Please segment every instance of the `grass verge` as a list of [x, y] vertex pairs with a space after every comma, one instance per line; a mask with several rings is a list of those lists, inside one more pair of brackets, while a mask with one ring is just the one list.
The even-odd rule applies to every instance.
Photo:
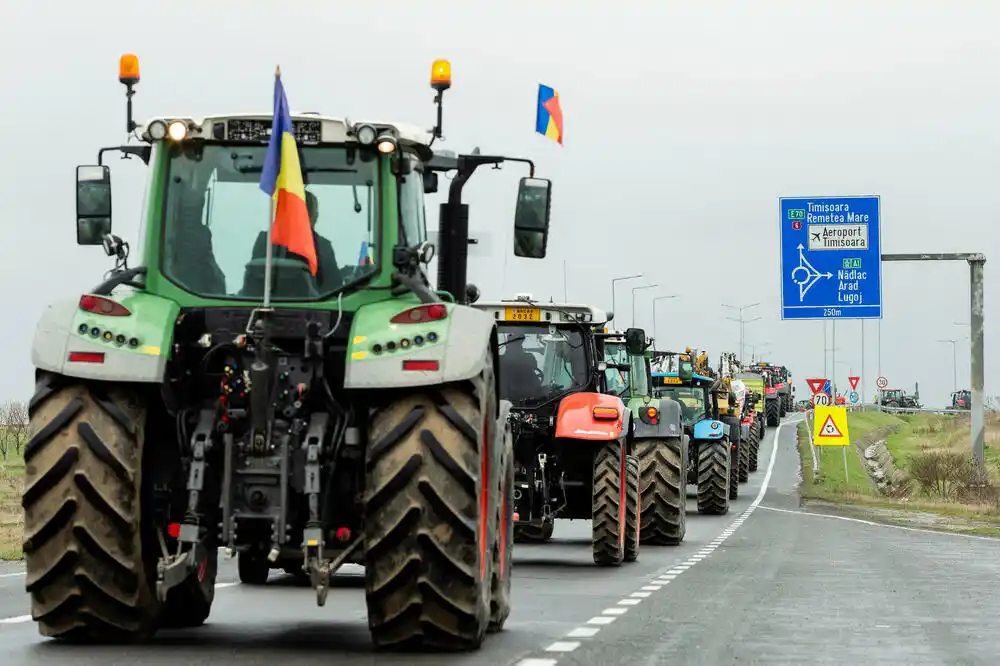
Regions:
[[[896, 465], [905, 471], [910, 462], [926, 450], [968, 448], [968, 421], [952, 417], [923, 414], [899, 416], [875, 412], [850, 412], [848, 419], [852, 446], [845, 448], [819, 447], [816, 453], [820, 473], [813, 479], [813, 454], [806, 422], [799, 424], [797, 432], [803, 479], [799, 494], [807, 503], [819, 506], [836, 507], [839, 511], [867, 519], [911, 526], [1000, 537], [1000, 513], [992, 507], [965, 504], [922, 495], [916, 489], [905, 497], [893, 498], [882, 495], [871, 483], [865, 467], [863, 453], [867, 445], [884, 438]], [[1000, 460], [1000, 419], [994, 418], [987, 432], [987, 462]]]
[[23, 556], [22, 550], [23, 536], [23, 512], [21, 506], [21, 498], [23, 491], [25, 468], [23, 458], [19, 455], [10, 450], [8, 458], [5, 462], [0, 459], [0, 561], [20, 560]]

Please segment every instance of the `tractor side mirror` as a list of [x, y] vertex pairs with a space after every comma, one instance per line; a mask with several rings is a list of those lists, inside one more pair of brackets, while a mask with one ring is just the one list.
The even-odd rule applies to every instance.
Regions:
[[111, 180], [108, 166], [77, 166], [76, 175], [76, 197], [77, 243], [81, 245], [102, 245], [105, 236], [111, 233], [112, 227]]
[[626, 349], [629, 355], [643, 355], [646, 347], [645, 342], [645, 333], [643, 329], [633, 327], [626, 330], [625, 336], [626, 340]]
[[514, 256], [530, 258], [542, 258], [546, 257], [548, 232], [550, 221], [550, 210], [551, 180], [530, 178], [525, 177], [520, 180], [519, 184], [514, 223]]

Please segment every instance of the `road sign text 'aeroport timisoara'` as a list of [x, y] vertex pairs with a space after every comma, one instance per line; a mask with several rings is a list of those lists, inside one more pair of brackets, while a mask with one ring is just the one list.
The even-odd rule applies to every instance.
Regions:
[[850, 319], [881, 318], [881, 275], [880, 200], [877, 195], [812, 198], [780, 198], [780, 214], [782, 319], [808, 319], [841, 318]]

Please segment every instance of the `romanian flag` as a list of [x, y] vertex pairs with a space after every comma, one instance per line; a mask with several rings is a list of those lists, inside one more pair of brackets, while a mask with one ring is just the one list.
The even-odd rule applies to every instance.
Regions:
[[561, 146], [563, 143], [563, 117], [558, 92], [551, 87], [539, 83], [536, 117], [536, 131], [547, 138], [557, 141]]
[[307, 259], [312, 275], [317, 275], [318, 263], [312, 228], [305, 199], [305, 188], [296, 144], [293, 135], [289, 107], [278, 69], [275, 74], [274, 95], [274, 112], [271, 136], [261, 176], [260, 188], [272, 197], [274, 215], [270, 235], [272, 244], [285, 247], [288, 251]]

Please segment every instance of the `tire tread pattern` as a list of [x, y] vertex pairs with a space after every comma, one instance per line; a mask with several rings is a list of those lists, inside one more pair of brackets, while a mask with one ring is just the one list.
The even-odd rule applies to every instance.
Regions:
[[675, 545], [682, 542], [686, 532], [686, 481], [687, 471], [684, 467], [683, 438], [670, 438], [662, 440], [639, 440], [636, 444], [636, 455], [640, 463], [642, 513], [641, 538], [643, 544], [664, 545]]
[[728, 491], [730, 472], [730, 454], [728, 442], [724, 439], [718, 440], [704, 440], [699, 442], [698, 451], [697, 484], [697, 502], [699, 514], [724, 515], [729, 512], [729, 500]]
[[624, 551], [621, 539], [623, 526], [620, 521], [622, 461], [622, 441], [613, 441], [599, 445], [595, 453], [593, 489], [592, 544], [594, 563], [603, 566], [615, 566], [623, 563]]
[[628, 562], [634, 562], [638, 559], [640, 548], [641, 527], [640, 522], [641, 518], [640, 489], [640, 472], [639, 461], [629, 454], [626, 458], [626, 531], [623, 561]]

